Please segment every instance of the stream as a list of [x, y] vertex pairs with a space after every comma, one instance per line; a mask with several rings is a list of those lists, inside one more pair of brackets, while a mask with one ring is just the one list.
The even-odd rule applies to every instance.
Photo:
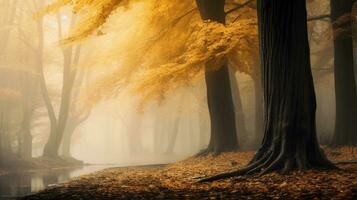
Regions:
[[52, 186], [69, 181], [71, 179], [83, 175], [99, 171], [107, 168], [118, 167], [114, 165], [88, 165], [83, 167], [53, 170], [41, 170], [29, 171], [13, 172], [0, 176], [0, 200], [14, 198], [28, 195], [39, 192], [39, 191]]

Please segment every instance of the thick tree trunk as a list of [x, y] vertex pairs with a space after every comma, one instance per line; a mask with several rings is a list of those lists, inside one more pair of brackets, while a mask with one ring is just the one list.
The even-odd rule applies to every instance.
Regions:
[[[206, 70], [205, 75], [207, 90], [207, 97], [211, 123], [211, 137], [207, 152], [219, 153], [227, 151], [233, 151], [237, 149], [238, 145], [236, 133], [235, 119], [234, 108], [229, 77], [229, 72], [227, 63], [222, 65], [219, 69], [214, 71], [210, 70]], [[203, 20], [210, 20], [225, 24], [225, 14], [224, 10], [225, 0], [195, 0]]]
[[314, 88], [310, 65], [310, 59], [306, 20], [307, 16], [306, 11], [306, 4], [305, 0], [286, 1], [287, 0], [258, 0], [258, 10], [260, 41], [261, 60], [262, 66], [265, 109], [265, 133], [262, 145], [248, 166], [239, 171], [221, 174], [201, 180], [202, 182], [207, 181], [212, 181], [233, 176], [255, 173], [264, 174], [273, 171], [281, 171], [286, 172], [294, 169], [323, 168], [330, 168], [334, 167], [332, 163], [326, 159], [318, 144], [316, 135], [315, 118], [316, 105]]
[[306, 4], [305, 0], [288, 1], [282, 0], [258, 0], [258, 9], [262, 66], [265, 112], [265, 134], [262, 146], [253, 159], [250, 166], [252, 171], [259, 171], [263, 169], [262, 173], [281, 169], [288, 171], [295, 168], [302, 169], [314, 167], [331, 167], [332, 165], [325, 157], [317, 142], [315, 121], [316, 105], [316, 101], [310, 62], [310, 54], [307, 30], [307, 21]]
[[354, 61], [354, 75], [356, 86], [356, 91], [357, 89], [357, 2], [356, 0], [353, 4], [352, 13], [351, 11], [352, 28], [353, 45]]
[[[352, 38], [349, 34], [345, 33], [336, 34], [338, 29], [350, 30], [352, 22], [348, 21], [339, 26], [334, 23], [334, 29], [335, 33], [334, 37], [334, 58], [335, 74], [336, 108], [336, 117], [335, 130], [333, 142], [333, 146], [352, 145], [357, 145], [357, 133], [356, 135], [357, 127], [357, 93], [354, 75], [353, 54], [353, 42]], [[354, 0], [331, 0], [331, 17], [333, 23], [343, 15], [347, 15], [351, 12]]]

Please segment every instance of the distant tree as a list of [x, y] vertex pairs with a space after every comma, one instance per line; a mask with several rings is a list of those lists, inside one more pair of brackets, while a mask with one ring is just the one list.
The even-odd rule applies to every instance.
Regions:
[[[205, 77], [207, 89], [207, 98], [211, 124], [211, 133], [210, 142], [207, 151], [210, 152], [219, 153], [227, 151], [233, 151], [238, 149], [238, 143], [236, 131], [235, 116], [233, 100], [230, 79], [229, 70], [227, 61], [223, 61], [220, 66], [214, 67], [219, 69], [215, 70], [205, 69]], [[225, 5], [225, 0], [210, 1], [208, 0], [196, 0], [197, 5], [203, 20], [209, 20], [226, 25], [226, 14], [224, 9]]]
[[[65, 131], [72, 132], [78, 125], [78, 121], [73, 121], [74, 123], [67, 127], [68, 118], [70, 114], [70, 108], [72, 100], [72, 91], [77, 75], [77, 70], [80, 54], [80, 47], [75, 48], [72, 46], [66, 47], [62, 49], [63, 61], [63, 79], [60, 102], [59, 114], [57, 116], [47, 86], [44, 71], [43, 56], [44, 40], [43, 17], [37, 17], [38, 37], [38, 45], [37, 52], [38, 72], [40, 75], [41, 94], [45, 103], [50, 121], [50, 134], [47, 142], [44, 147], [43, 156], [54, 158], [58, 158], [60, 146], [62, 142]], [[63, 36], [63, 29], [61, 14], [57, 14], [58, 39], [61, 40]], [[38, 10], [44, 6], [44, 0], [39, 0], [38, 5]], [[69, 27], [72, 27], [75, 22], [75, 18], [73, 14]]]
[[[70, 105], [70, 109], [68, 117], [63, 135], [62, 147], [62, 151], [61, 155], [67, 158], [74, 160], [71, 154], [72, 137], [78, 127], [84, 122], [88, 119], [91, 113], [91, 108], [85, 107], [83, 102], [80, 98], [80, 93], [84, 90], [85, 86], [84, 86], [88, 81], [88, 70], [80, 68], [72, 89], [72, 96]], [[80, 51], [80, 45], [76, 49], [74, 60], [74, 65], [78, 67]]]
[[351, 28], [352, 18], [351, 13], [354, 1], [355, 0], [331, 0], [330, 4], [331, 8], [331, 19], [333, 23], [334, 39], [334, 74], [335, 80], [336, 102], [336, 118], [334, 138], [332, 142], [334, 146], [353, 145], [357, 145], [357, 136], [356, 132], [357, 128], [357, 92], [354, 74], [353, 42], [351, 35]]

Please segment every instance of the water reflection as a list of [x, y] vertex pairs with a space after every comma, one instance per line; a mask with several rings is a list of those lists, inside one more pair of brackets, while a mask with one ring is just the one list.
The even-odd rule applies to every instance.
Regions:
[[7, 199], [32, 194], [51, 186], [61, 183], [66, 182], [70, 179], [75, 177], [94, 172], [108, 168], [113, 167], [113, 165], [101, 165], [99, 166], [85, 166], [80, 168], [70, 169], [46, 170], [36, 171], [16, 172], [7, 174], [0, 177], [0, 199]]

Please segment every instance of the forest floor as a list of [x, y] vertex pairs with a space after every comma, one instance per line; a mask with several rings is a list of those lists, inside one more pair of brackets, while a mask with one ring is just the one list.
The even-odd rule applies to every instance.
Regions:
[[[262, 176], [237, 177], [211, 183], [197, 183], [196, 179], [229, 170], [233, 170], [244, 166], [249, 160], [253, 154], [252, 152], [233, 152], [231, 153], [225, 153], [218, 156], [194, 157], [175, 163], [164, 166], [115, 168], [104, 170], [100, 172], [79, 177], [69, 182], [48, 189], [34, 195], [22, 198], [26, 200], [51, 199], [170, 199], [279, 199], [357, 199], [357, 164], [338, 164], [341, 170], [325, 171], [310, 170], [306, 171], [296, 171], [286, 175], [282, 175], [277, 173], [273, 173]], [[334, 161], [343, 160], [357, 160], [357, 147], [354, 151], [348, 147], [334, 150], [328, 149], [324, 149], [329, 158]]]

